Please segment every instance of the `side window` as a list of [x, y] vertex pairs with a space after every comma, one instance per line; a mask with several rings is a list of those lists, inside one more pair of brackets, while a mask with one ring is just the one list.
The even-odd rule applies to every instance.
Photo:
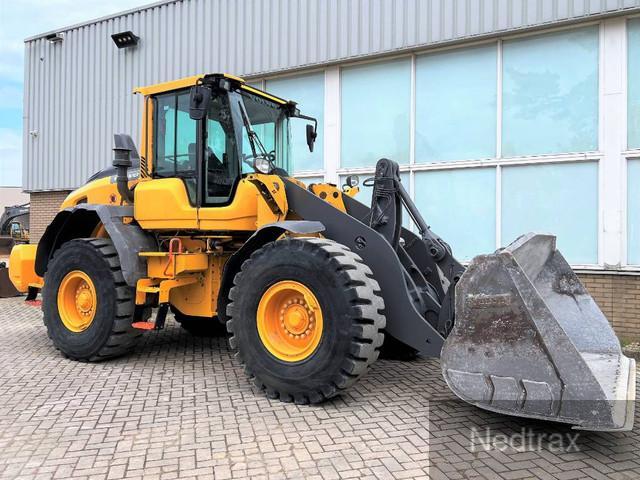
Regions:
[[157, 97], [156, 101], [154, 174], [161, 177], [169, 177], [178, 176], [195, 178], [196, 172], [196, 121], [189, 119], [189, 93], [161, 95]]
[[207, 134], [205, 158], [205, 204], [222, 204], [227, 203], [232, 193], [234, 184], [240, 175], [235, 135], [230, 113], [228, 100], [226, 96], [215, 96], [208, 112], [207, 125]]

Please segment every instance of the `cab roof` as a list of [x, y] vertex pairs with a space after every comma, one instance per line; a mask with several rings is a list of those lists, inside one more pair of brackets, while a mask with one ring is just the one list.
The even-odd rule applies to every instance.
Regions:
[[134, 93], [139, 93], [145, 96], [155, 95], [161, 93], [187, 88], [193, 86], [206, 77], [222, 77], [238, 83], [241, 89], [262, 97], [266, 99], [282, 105], [290, 103], [281, 98], [247, 85], [244, 79], [230, 74], [223, 73], [221, 74], [208, 74], [210, 75], [201, 74], [161, 83], [134, 89]]

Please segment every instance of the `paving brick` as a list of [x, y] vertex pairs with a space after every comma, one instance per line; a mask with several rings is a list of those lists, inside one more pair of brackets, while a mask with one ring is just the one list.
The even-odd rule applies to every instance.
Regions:
[[577, 452], [504, 448], [473, 442], [472, 427], [480, 434], [512, 436], [526, 430], [538, 434], [574, 434], [570, 427], [511, 418], [479, 410], [454, 398], [442, 380], [438, 360], [420, 359], [412, 362], [378, 361], [366, 377], [348, 392], [320, 406], [301, 406], [269, 400], [251, 386], [223, 339], [190, 337], [169, 318], [165, 331], [148, 334], [135, 352], [125, 357], [97, 364], [77, 363], [63, 358], [49, 343], [40, 312], [17, 299], [0, 299], [0, 466], [0, 478], [157, 479], [161, 480], [258, 478], [279, 479], [319, 478], [464, 479], [537, 478], [541, 479], [602, 478], [640, 479], [640, 433], [579, 433]]

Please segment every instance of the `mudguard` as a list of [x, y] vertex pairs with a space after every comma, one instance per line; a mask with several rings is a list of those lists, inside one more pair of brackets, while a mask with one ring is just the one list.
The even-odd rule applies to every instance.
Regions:
[[64, 242], [76, 238], [83, 238], [90, 237], [97, 224], [101, 222], [117, 250], [124, 278], [129, 286], [135, 287], [137, 280], [146, 276], [146, 264], [143, 259], [138, 256], [141, 251], [158, 250], [155, 238], [143, 230], [136, 224], [123, 222], [124, 217], [133, 218], [133, 206], [119, 206], [80, 204], [72, 208], [66, 209], [59, 212], [46, 230], [38, 245], [35, 264], [35, 270], [38, 275], [43, 277], [47, 269], [48, 264], [54, 253]]

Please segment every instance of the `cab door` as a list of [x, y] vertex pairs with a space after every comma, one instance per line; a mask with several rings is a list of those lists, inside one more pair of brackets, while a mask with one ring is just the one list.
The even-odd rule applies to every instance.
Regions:
[[139, 182], [135, 189], [134, 216], [144, 229], [198, 229], [197, 190], [198, 186], [197, 175], [197, 131], [199, 123], [189, 117], [189, 89], [154, 96], [151, 100], [153, 111], [153, 131], [151, 152], [152, 162], [151, 180]]
[[213, 98], [203, 125], [203, 152], [202, 193], [199, 213], [199, 229], [211, 231], [252, 231], [256, 229], [258, 201], [258, 191], [252, 183], [242, 178], [242, 174], [254, 171], [242, 161], [242, 147], [237, 144], [242, 142], [240, 133], [242, 127], [238, 123], [238, 118], [232, 115], [229, 95], [218, 95]]

